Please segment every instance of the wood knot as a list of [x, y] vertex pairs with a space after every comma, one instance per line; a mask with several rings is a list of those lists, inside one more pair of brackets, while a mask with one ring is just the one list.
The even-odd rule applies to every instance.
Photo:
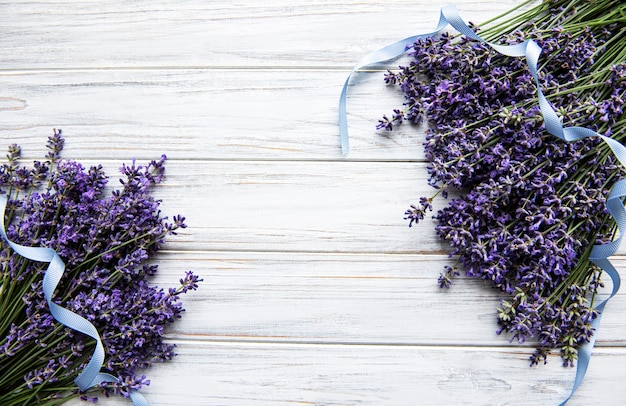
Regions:
[[0, 97], [0, 111], [16, 111], [25, 109], [27, 105], [26, 101], [22, 99], [11, 97]]

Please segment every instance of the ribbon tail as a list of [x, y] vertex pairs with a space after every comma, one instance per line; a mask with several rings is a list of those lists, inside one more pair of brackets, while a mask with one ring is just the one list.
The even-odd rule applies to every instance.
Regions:
[[349, 154], [349, 140], [346, 103], [347, 95], [347, 90], [352, 75], [360, 69], [366, 66], [387, 61], [405, 53], [415, 41], [436, 35], [442, 31], [448, 24], [442, 10], [440, 14], [440, 18], [436, 28], [432, 33], [411, 36], [386, 46], [366, 55], [358, 61], [352, 69], [345, 82], [340, 96], [339, 105], [339, 122], [340, 142], [343, 156]]

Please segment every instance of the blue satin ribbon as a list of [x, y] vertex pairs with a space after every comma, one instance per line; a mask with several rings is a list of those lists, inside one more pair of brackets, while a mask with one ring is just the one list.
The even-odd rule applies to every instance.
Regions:
[[[84, 391], [103, 382], [119, 382], [115, 376], [100, 372], [105, 358], [104, 348], [98, 332], [94, 325], [86, 319], [52, 301], [53, 294], [63, 275], [65, 268], [65, 264], [56, 252], [52, 248], [23, 246], [13, 242], [9, 239], [5, 231], [4, 214], [7, 203], [7, 197], [3, 195], [0, 198], [0, 234], [13, 250], [21, 256], [33, 261], [49, 263], [43, 278], [42, 288], [45, 299], [49, 307], [51, 315], [60, 323], [92, 338], [96, 341], [96, 347], [90, 360], [81, 373], [73, 380], [80, 390]], [[138, 391], [131, 391], [130, 398], [135, 406], [150, 406], [147, 401]]]
[[[599, 137], [608, 145], [622, 165], [626, 167], [626, 147], [617, 141], [589, 129], [581, 127], [564, 127], [556, 112], [543, 94], [538, 77], [538, 61], [542, 50], [536, 42], [529, 40], [514, 45], [500, 45], [487, 42], [474, 32], [461, 18], [454, 5], [448, 5], [441, 8], [439, 21], [435, 32], [409, 37], [367, 55], [358, 62], [352, 70], [345, 83], [340, 97], [339, 108], [339, 126], [342, 151], [346, 155], [349, 151], [346, 109], [346, 94], [349, 81], [353, 73], [364, 66], [387, 61], [406, 52], [416, 40], [437, 35], [449, 24], [463, 35], [486, 44], [503, 55], [514, 57], [525, 57], [538, 91], [538, 102], [544, 121], [544, 126], [549, 133], [565, 141], [569, 142], [591, 137]], [[613, 287], [611, 294], [596, 306], [599, 316], [590, 323], [597, 332], [605, 305], [617, 292], [620, 286], [620, 276], [608, 258], [616, 252], [626, 231], [626, 211], [623, 200], [626, 195], [626, 180], [622, 179], [614, 184], [605, 205], [618, 226], [620, 236], [611, 243], [593, 246], [589, 259], [608, 274], [612, 281]], [[576, 374], [573, 387], [570, 394], [559, 406], [565, 405], [575, 392], [582, 382], [587, 370], [596, 337], [595, 333], [589, 341], [579, 348]]]
[[349, 74], [345, 82], [340, 96], [339, 111], [339, 125], [341, 148], [344, 155], [349, 153], [349, 145], [348, 128], [346, 106], [347, 90], [349, 82], [353, 74], [359, 69], [372, 64], [383, 62], [398, 56], [406, 52], [415, 41], [436, 35], [442, 31], [448, 24], [442, 8], [440, 15], [440, 19], [434, 32], [409, 37], [387, 46], [369, 54], [360, 59]]

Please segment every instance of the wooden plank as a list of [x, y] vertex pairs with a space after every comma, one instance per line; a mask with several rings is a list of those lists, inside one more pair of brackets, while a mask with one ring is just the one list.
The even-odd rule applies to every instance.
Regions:
[[[85, 67], [94, 68], [108, 67], [217, 66], [351, 66], [364, 54], [411, 35], [432, 31], [438, 22], [440, 3], [424, 2], [411, 6], [400, 0], [379, 1], [371, 0], [311, 1], [296, 3], [287, 0], [259, 1], [248, 0], [235, 2], [224, 0], [207, 2], [199, 0], [173, 3], [167, 1], [131, 2], [116, 0], [78, 3], [66, 0], [42, 2], [32, 1], [1, 1], [0, 24], [3, 28], [1, 66], [5, 69], [37, 69]], [[456, 3], [465, 20], [478, 22], [513, 7], [518, 2], [511, 0], [465, 0]]]
[[54, 128], [63, 128], [68, 139], [66, 146], [69, 156], [98, 159], [128, 157], [148, 160], [165, 152], [170, 158], [190, 160], [209, 159], [312, 160], [416, 160], [422, 158], [423, 131], [413, 126], [403, 126], [391, 133], [374, 129], [378, 120], [402, 104], [403, 99], [399, 91], [384, 84], [382, 72], [358, 74], [349, 90], [348, 107], [352, 153], [344, 158], [341, 154], [337, 112], [340, 92], [349, 71], [344, 69], [317, 70], [313, 69], [289, 70], [265, 69], [247, 70], [225, 69], [182, 69], [178, 70], [114, 70], [0, 73], [0, 137], [2, 144], [21, 143], [29, 156], [42, 156], [46, 138]]
[[172, 249], [191, 250], [302, 252], [311, 252], [446, 253], [444, 243], [439, 241], [430, 222], [425, 222], [422, 229], [410, 228], [403, 218], [405, 210], [422, 194], [430, 194], [433, 190], [426, 184], [423, 164], [406, 163], [328, 162], [194, 161], [168, 163], [164, 185], [155, 189], [155, 196], [163, 200], [164, 213], [181, 214], [187, 217], [189, 226], [171, 244]]
[[[192, 336], [214, 341], [340, 343], [412, 345], [485, 346], [510, 347], [529, 356], [533, 352], [531, 341], [526, 347], [509, 342], [510, 336], [497, 334], [496, 312], [501, 295], [480, 280], [459, 278], [450, 289], [440, 289], [436, 281], [439, 270], [451, 262], [446, 256], [428, 255], [326, 254], [235, 252], [167, 252], [159, 258], [160, 273], [153, 283], [165, 287], [174, 286], [186, 270], [192, 270], [204, 279], [198, 291], [188, 294], [183, 301], [188, 312], [168, 330], [170, 338], [175, 341]], [[623, 330], [622, 310], [626, 307], [626, 292], [622, 291], [607, 304], [598, 335], [597, 346], [625, 346], [626, 340]], [[626, 267], [626, 257], [613, 258], [614, 265], [622, 272]]]
[[[296, 404], [345, 405], [417, 404], [426, 406], [451, 405], [556, 405], [568, 395], [574, 378], [574, 369], [561, 367], [557, 361], [544, 366], [530, 368], [519, 353], [507, 349], [454, 347], [315, 345], [288, 345], [245, 343], [236, 345], [219, 343], [187, 342], [178, 347], [179, 356], [171, 363], [156, 366], [147, 371], [152, 384], [142, 391], [154, 406], [189, 404], [194, 405], [278, 405]], [[621, 384], [626, 375], [622, 366], [626, 360], [626, 352], [620, 348], [603, 350], [595, 352], [586, 380], [567, 406], [595, 404], [618, 405], [626, 394], [626, 387]], [[102, 399], [102, 405], [129, 405], [128, 400]], [[81, 404], [71, 401], [70, 406]]]

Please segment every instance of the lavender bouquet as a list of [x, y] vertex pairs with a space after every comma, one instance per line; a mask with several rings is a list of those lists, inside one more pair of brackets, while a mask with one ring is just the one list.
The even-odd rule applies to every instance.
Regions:
[[166, 237], [185, 227], [183, 216], [174, 216], [171, 222], [160, 213], [159, 202], [150, 195], [150, 188], [163, 180], [165, 156], [146, 165], [122, 165], [121, 188], [106, 194], [107, 178], [101, 166], [86, 168], [73, 160], [62, 160], [60, 156], [64, 143], [60, 130], [49, 138], [47, 159], [27, 167], [20, 164], [20, 146], [10, 146], [6, 162], [0, 166], [0, 193], [7, 196], [8, 202], [4, 215], [9, 239], [21, 245], [53, 248], [66, 264], [66, 272], [54, 294], [55, 303], [85, 318], [97, 328], [106, 352], [103, 371], [118, 377], [118, 382], [101, 384], [88, 392], [80, 392], [73, 381], [89, 361], [95, 345], [93, 340], [57, 322], [51, 314], [42, 292], [42, 277], [47, 265], [18, 256], [3, 240], [0, 245], [0, 404], [4, 406], [25, 405], [57, 405], [75, 397], [96, 402], [95, 393], [128, 395], [149, 383], [149, 379], [137, 373], [155, 362], [170, 360], [174, 355], [174, 345], [164, 341], [164, 329], [182, 315], [181, 295], [198, 287], [199, 278], [189, 271], [180, 279], [180, 286], [164, 290], [150, 285], [149, 280], [157, 271], [157, 266], [147, 263], [164, 245]]
[[[439, 285], [447, 289], [462, 270], [467, 276], [483, 279], [502, 292], [501, 307], [497, 309], [498, 333], [508, 333], [513, 341], [534, 343], [536, 350], [530, 358], [531, 365], [547, 361], [548, 353], [557, 349], [565, 366], [573, 366], [579, 349], [594, 333], [590, 323], [599, 315], [593, 304], [600, 288], [602, 271], [588, 259], [592, 245], [612, 241], [618, 228], [604, 207], [611, 185], [626, 174], [609, 147], [597, 139], [590, 138], [568, 143], [546, 132], [537, 100], [537, 89], [524, 59], [500, 55], [487, 45], [465, 37], [444, 34], [438, 37], [418, 41], [413, 44], [410, 64], [385, 75], [385, 82], [400, 87], [405, 99], [403, 106], [379, 121], [378, 128], [390, 130], [404, 121], [427, 124], [425, 150], [433, 195], [423, 197], [404, 214], [412, 227], [433, 210], [432, 201], [438, 195], [456, 194], [434, 216], [438, 236], [449, 243], [456, 264], [445, 267], [439, 278]], [[589, 128], [623, 143], [626, 137], [623, 106], [626, 89], [626, 6], [623, 1], [552, 0], [543, 2], [520, 14], [512, 11], [500, 17], [482, 30], [472, 26], [484, 40], [513, 45], [532, 38], [543, 50], [539, 75], [541, 88], [565, 124]]]

